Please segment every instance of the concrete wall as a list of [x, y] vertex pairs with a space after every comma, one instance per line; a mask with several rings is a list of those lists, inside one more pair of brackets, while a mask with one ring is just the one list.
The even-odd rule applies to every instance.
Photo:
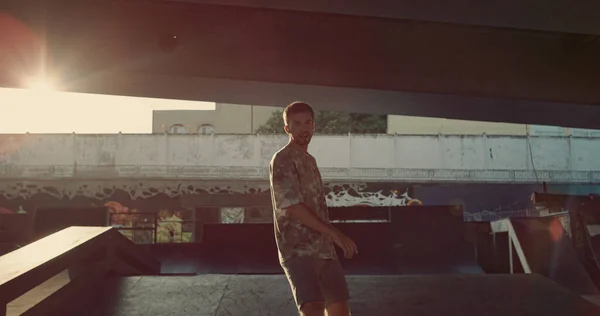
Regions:
[[[315, 136], [309, 148], [310, 153], [316, 157], [325, 178], [356, 178], [390, 179], [420, 178], [431, 180], [447, 178], [451, 180], [511, 181], [515, 178], [531, 181], [600, 181], [600, 139], [587, 137], [558, 137], [454, 136], [343, 135], [339, 136]], [[284, 145], [288, 138], [284, 135], [146, 135], [142, 134], [86, 135], [67, 134], [57, 135], [0, 135], [0, 176], [21, 175], [28, 172], [45, 173], [50, 165], [54, 174], [64, 172], [69, 175], [75, 165], [78, 172], [95, 170], [97, 175], [115, 172], [121, 176], [136, 175], [166, 175], [175, 173], [181, 176], [220, 174], [227, 177], [265, 177], [271, 155]]]
[[164, 133], [169, 132], [170, 127], [175, 124], [180, 124], [184, 126], [189, 134], [194, 134], [198, 133], [198, 128], [203, 124], [215, 125], [215, 111], [211, 110], [160, 110], [156, 111], [153, 111], [153, 118], [152, 133]]
[[[524, 136], [528, 135], [541, 136], [567, 136], [571, 135], [581, 137], [600, 137], [600, 130], [576, 129], [553, 126], [533, 125], [471, 121], [436, 118], [393, 115], [387, 115], [387, 134], [414, 135], [481, 135], [485, 134], [493, 136]], [[214, 110], [172, 110], [154, 111], [153, 116], [153, 133], [163, 133], [168, 132], [170, 127], [175, 124], [180, 124], [186, 127], [188, 134], [197, 134], [199, 127], [203, 124], [209, 124], [215, 127], [215, 134], [252, 134], [271, 117], [273, 112], [279, 112], [283, 108], [263, 106], [217, 103]]]
[[539, 136], [566, 136], [589, 137], [600, 137], [600, 130], [571, 128], [567, 128], [558, 126], [534, 125], [503, 123], [461, 120], [437, 118], [394, 115], [388, 115], [387, 120], [387, 134], [415, 135], [484, 135], [482, 134], [501, 136], [524, 136], [528, 135]]
[[480, 135], [484, 134], [491, 135], [527, 135], [527, 125], [521, 124], [500, 123], [449, 119], [421, 117], [393, 115], [389, 115], [387, 119], [387, 130], [389, 134], [418, 135], [434, 135], [441, 134], [446, 135], [450, 134], [459, 135]]
[[251, 134], [256, 132], [256, 130], [268, 120], [273, 112], [282, 110], [281, 108], [264, 106], [228, 104], [216, 103], [216, 120], [215, 125], [217, 128], [217, 133], [226, 134]]
[[263, 124], [268, 120], [274, 111], [281, 111], [281, 108], [273, 107], [230, 104], [217, 103], [214, 110], [165, 110], [153, 112], [153, 133], [166, 133], [172, 125], [177, 124], [184, 125], [187, 129], [188, 134], [197, 134], [200, 126], [204, 124], [209, 124], [215, 127], [215, 134], [253, 134]]

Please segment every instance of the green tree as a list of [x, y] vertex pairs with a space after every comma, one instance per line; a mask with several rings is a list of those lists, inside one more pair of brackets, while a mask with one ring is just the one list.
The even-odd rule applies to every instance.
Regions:
[[[340, 112], [336, 111], [315, 111], [316, 134], [342, 134], [351, 133], [358, 134], [387, 133], [387, 119], [386, 115], [378, 115]], [[256, 131], [261, 134], [275, 134], [284, 133], [283, 127], [284, 125], [283, 116], [283, 110], [273, 112], [271, 116], [266, 123], [260, 126]]]

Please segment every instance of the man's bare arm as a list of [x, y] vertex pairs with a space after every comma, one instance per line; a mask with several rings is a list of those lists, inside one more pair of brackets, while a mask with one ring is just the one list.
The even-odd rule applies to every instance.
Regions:
[[324, 221], [305, 205], [302, 203], [300, 203], [286, 208], [287, 213], [293, 218], [299, 221], [304, 225], [314, 230], [322, 233], [332, 238], [337, 231], [332, 225]]

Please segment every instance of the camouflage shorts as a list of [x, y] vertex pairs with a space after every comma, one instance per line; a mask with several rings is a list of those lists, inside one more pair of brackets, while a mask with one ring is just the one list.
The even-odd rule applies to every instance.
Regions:
[[294, 257], [281, 263], [290, 284], [293, 295], [299, 310], [304, 303], [313, 302], [324, 301], [328, 303], [345, 301], [349, 300], [349, 292], [343, 269], [337, 257], [333, 259], [320, 259], [312, 257]]

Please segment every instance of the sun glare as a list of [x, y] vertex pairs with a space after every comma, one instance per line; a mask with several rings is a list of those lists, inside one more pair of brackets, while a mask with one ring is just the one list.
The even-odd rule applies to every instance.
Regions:
[[0, 88], [0, 116], [4, 120], [0, 127], [0, 133], [94, 133], [151, 133], [153, 129], [153, 110], [214, 110], [216, 105], [212, 102], [206, 102], [147, 98], [94, 94], [76, 93], [63, 91], [60, 86], [55, 86], [53, 82], [48, 80], [32, 79], [24, 83], [23, 89], [7, 88]]
[[38, 92], [52, 92], [56, 90], [56, 89], [55, 85], [51, 82], [51, 80], [44, 78], [33, 78], [29, 80], [28, 80], [26, 85], [27, 89]]

